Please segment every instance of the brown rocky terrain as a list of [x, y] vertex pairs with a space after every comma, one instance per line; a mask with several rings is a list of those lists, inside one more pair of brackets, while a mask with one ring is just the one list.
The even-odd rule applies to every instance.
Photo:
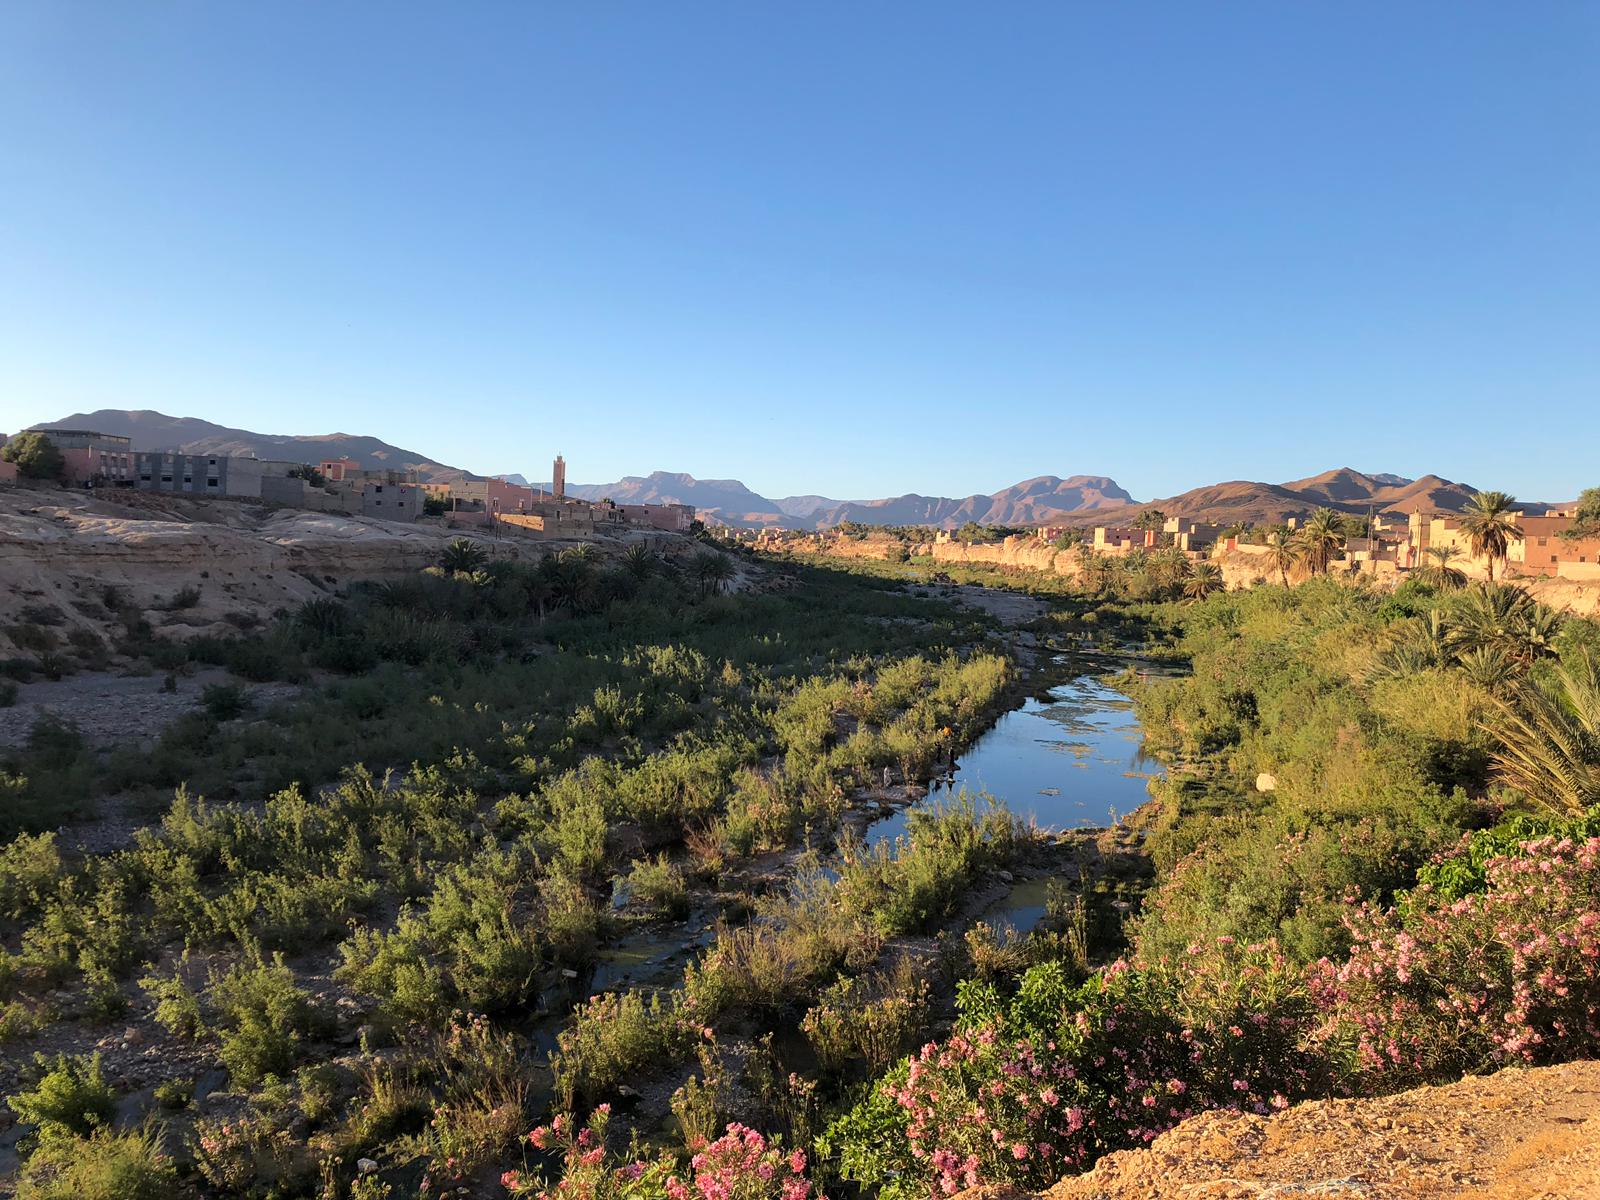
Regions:
[[[481, 543], [491, 557], [532, 560], [565, 547], [563, 541], [451, 531], [438, 524], [408, 524], [215, 500], [194, 500], [130, 492], [90, 493], [62, 489], [0, 488], [0, 657], [58, 651], [93, 660], [100, 653], [95, 638], [115, 649], [125, 615], [136, 610], [160, 635], [181, 640], [202, 633], [228, 633], [355, 581], [412, 572], [436, 562], [445, 543], [463, 535]], [[693, 544], [674, 535], [642, 533], [648, 541]]]
[[[1108, 1155], [1088, 1174], [1061, 1181], [1040, 1200], [1265, 1200], [1314, 1196], [1377, 1200], [1600, 1200], [1600, 1061], [1533, 1069], [1506, 1069], [1496, 1074], [1374, 1099], [1307, 1102], [1268, 1117], [1215, 1112], [1190, 1119], [1157, 1139], [1149, 1148]], [[1013, 1193], [983, 1188], [966, 1194], [966, 1200], [998, 1200]]]

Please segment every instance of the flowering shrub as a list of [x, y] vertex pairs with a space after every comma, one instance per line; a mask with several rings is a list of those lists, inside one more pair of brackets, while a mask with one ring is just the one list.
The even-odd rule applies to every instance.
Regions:
[[549, 1125], [540, 1126], [527, 1135], [530, 1143], [541, 1151], [561, 1151], [563, 1158], [560, 1178], [553, 1186], [531, 1173], [511, 1169], [501, 1176], [501, 1183], [512, 1197], [542, 1200], [660, 1200], [664, 1193], [667, 1164], [637, 1160], [618, 1162], [606, 1153], [606, 1136], [610, 1118], [610, 1105], [601, 1104], [580, 1128], [569, 1115], [557, 1115]]
[[[1019, 994], [1007, 1003], [985, 984], [963, 987], [964, 1024], [948, 1040], [927, 1045], [884, 1086], [903, 1119], [908, 1158], [861, 1156], [859, 1147], [843, 1146], [842, 1156], [863, 1183], [882, 1182], [898, 1172], [926, 1177], [944, 1194], [980, 1184], [1006, 1183], [1039, 1189], [1110, 1150], [1145, 1143], [1196, 1111], [1217, 1107], [1266, 1112], [1314, 1089], [1320, 1073], [1301, 1049], [1313, 1012], [1298, 974], [1272, 945], [1240, 947], [1227, 937], [1174, 960], [1134, 967], [1121, 961], [1075, 989], [1058, 963], [1044, 964], [1025, 973]], [[893, 1146], [878, 1127], [877, 1141]]]
[[1482, 863], [1483, 889], [1458, 896], [1424, 882], [1393, 912], [1359, 905], [1346, 918], [1355, 946], [1342, 965], [1323, 960], [1312, 970], [1312, 988], [1328, 1014], [1321, 1037], [1349, 1054], [1351, 1067], [1363, 1087], [1389, 1087], [1516, 1062], [1536, 1063], [1581, 1056], [1600, 1044], [1600, 839], [1540, 838], [1521, 842], [1515, 851]]
[[[805, 1174], [808, 1159], [803, 1151], [796, 1149], [784, 1155], [775, 1138], [771, 1143], [758, 1131], [730, 1122], [723, 1136], [710, 1144], [702, 1142], [690, 1161], [690, 1180], [668, 1177], [665, 1187], [668, 1200], [811, 1200], [811, 1184]], [[828, 1200], [820, 1192], [814, 1200]]]
[[606, 1140], [610, 1117], [610, 1105], [600, 1105], [581, 1128], [567, 1115], [558, 1115], [549, 1125], [536, 1128], [527, 1136], [536, 1149], [562, 1152], [561, 1176], [554, 1186], [521, 1171], [505, 1171], [500, 1182], [513, 1197], [535, 1200], [827, 1200], [806, 1178], [807, 1157], [800, 1149], [784, 1153], [777, 1141], [739, 1124], [729, 1124], [724, 1135], [713, 1142], [697, 1137], [686, 1178], [674, 1173], [670, 1159], [619, 1161], [607, 1153]]

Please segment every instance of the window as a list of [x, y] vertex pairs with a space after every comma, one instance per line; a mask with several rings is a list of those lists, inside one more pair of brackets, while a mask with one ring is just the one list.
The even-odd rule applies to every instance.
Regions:
[[207, 478], [207, 486], [211, 488], [215, 488], [219, 486], [219, 481], [216, 477]]
[[217, 459], [212, 458], [208, 460], [208, 465], [213, 466], [217, 465]]
[[168, 484], [173, 483], [173, 476], [169, 473], [164, 473], [161, 477], [161, 482]]
[[1543, 547], [1547, 545], [1547, 537], [1539, 537], [1537, 541], [1537, 546]]

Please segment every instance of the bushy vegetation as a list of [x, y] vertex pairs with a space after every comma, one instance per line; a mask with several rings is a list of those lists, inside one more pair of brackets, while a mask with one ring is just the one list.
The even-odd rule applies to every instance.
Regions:
[[[0, 839], [0, 1033], [23, 1064], [27, 1039], [52, 1023], [85, 1051], [131, 1021], [227, 1070], [223, 1102], [200, 1100], [191, 1063], [163, 1083], [146, 1131], [111, 1127], [119, 1092], [98, 1060], [67, 1055], [9, 1069], [10, 1106], [31, 1127], [18, 1195], [405, 1197], [463, 1186], [538, 1197], [918, 1197], [984, 1183], [1037, 1188], [1208, 1107], [1267, 1112], [1305, 1096], [1382, 1090], [1508, 1063], [1554, 1061], [1600, 1047], [1600, 817], [1594, 624], [1557, 617], [1512, 587], [1411, 583], [1387, 595], [1324, 577], [1230, 593], [1168, 554], [1033, 586], [1054, 608], [1037, 633], [1145, 640], [1188, 669], [1121, 679], [1168, 770], [1133, 821], [1157, 875], [1122, 927], [1066, 854], [986, 796], [912, 807], [903, 839], [870, 845], [846, 830], [858, 795], [921, 787], [1016, 699], [1018, 674], [992, 621], [900, 586], [918, 564], [866, 562], [841, 572], [783, 563], [768, 594], [728, 593], [751, 573], [734, 550], [669, 562], [642, 550], [609, 565], [586, 553], [512, 565], [463, 539], [433, 571], [324, 599], [182, 652], [248, 680], [308, 680], [300, 698], [253, 711], [239, 685], [216, 685], [148, 751], [93, 755], [72, 728], [48, 723], [0, 765], [8, 826]], [[113, 780], [133, 798], [167, 794], [159, 821], [110, 853], [81, 853], [49, 831]], [[1053, 869], [1047, 921], [1033, 932], [991, 928], [974, 898]]]

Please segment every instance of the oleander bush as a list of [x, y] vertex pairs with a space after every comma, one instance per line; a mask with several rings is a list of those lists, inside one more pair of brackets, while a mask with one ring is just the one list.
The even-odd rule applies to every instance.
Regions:
[[1314, 993], [1328, 1014], [1323, 1039], [1343, 1056], [1358, 1088], [1387, 1090], [1517, 1063], [1537, 1064], [1592, 1054], [1600, 1045], [1600, 835], [1583, 838], [1546, 836], [1523, 841], [1480, 862], [1482, 886], [1459, 893], [1456, 887], [1422, 883], [1391, 910], [1357, 903], [1346, 916], [1354, 950], [1342, 961], [1322, 960], [1311, 971]]

